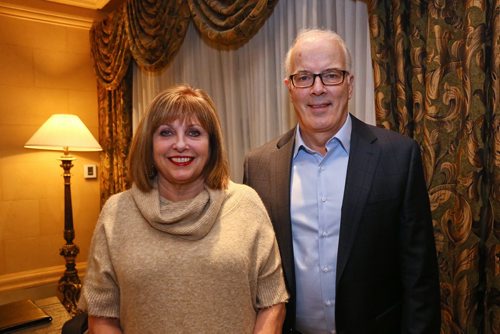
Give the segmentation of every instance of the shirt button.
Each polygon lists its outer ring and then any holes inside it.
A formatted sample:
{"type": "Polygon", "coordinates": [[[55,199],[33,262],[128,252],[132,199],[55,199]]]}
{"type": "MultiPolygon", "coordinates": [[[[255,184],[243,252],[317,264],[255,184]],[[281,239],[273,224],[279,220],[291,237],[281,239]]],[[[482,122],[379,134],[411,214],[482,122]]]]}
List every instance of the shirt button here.
{"type": "Polygon", "coordinates": [[[322,202],[326,202],[326,197],[322,197],[321,200],[322,202]]]}
{"type": "Polygon", "coordinates": [[[329,271],[329,270],[328,266],[324,266],[322,269],[323,272],[325,273],[329,271]]]}
{"type": "Polygon", "coordinates": [[[324,230],[321,234],[321,237],[324,238],[328,236],[328,233],[325,231],[324,230]]]}
{"type": "Polygon", "coordinates": [[[328,300],[324,303],[328,306],[331,306],[332,304],[331,300],[328,300]]]}

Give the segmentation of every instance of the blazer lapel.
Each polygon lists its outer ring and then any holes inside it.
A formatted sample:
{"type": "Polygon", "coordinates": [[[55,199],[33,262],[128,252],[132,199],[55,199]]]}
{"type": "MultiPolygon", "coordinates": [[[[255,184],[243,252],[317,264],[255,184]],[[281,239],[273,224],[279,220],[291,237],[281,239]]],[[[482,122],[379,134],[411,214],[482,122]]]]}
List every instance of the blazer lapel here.
{"type": "Polygon", "coordinates": [[[360,221],[362,213],[366,203],[376,166],[376,162],[380,154],[376,145],[372,144],[376,141],[376,138],[369,130],[368,126],[351,115],[353,123],[351,138],[351,146],[348,165],[345,188],[341,214],[341,223],[339,239],[336,282],[339,282],[349,257],[360,221]]]}
{"type": "Polygon", "coordinates": [[[277,143],[276,149],[272,154],[272,160],[270,166],[270,173],[271,177],[269,187],[274,199],[272,203],[271,212],[272,219],[275,224],[276,237],[278,238],[279,243],[282,254],[282,263],[289,287],[295,288],[294,275],[293,244],[292,239],[290,209],[290,186],[291,162],[293,151],[295,135],[295,129],[292,129],[281,138],[277,143]]]}

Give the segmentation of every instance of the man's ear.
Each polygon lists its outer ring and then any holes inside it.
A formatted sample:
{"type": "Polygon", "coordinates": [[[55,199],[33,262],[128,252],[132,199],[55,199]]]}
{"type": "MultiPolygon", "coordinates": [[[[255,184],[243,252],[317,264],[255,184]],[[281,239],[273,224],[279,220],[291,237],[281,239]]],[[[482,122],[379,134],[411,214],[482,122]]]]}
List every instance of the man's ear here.
{"type": "Polygon", "coordinates": [[[349,73],[348,81],[349,93],[348,98],[350,99],[352,96],[354,88],[354,75],[350,74],[349,73]]]}
{"type": "Polygon", "coordinates": [[[285,78],[284,81],[284,83],[288,90],[290,92],[292,88],[292,84],[290,79],[289,78],[285,78]]]}

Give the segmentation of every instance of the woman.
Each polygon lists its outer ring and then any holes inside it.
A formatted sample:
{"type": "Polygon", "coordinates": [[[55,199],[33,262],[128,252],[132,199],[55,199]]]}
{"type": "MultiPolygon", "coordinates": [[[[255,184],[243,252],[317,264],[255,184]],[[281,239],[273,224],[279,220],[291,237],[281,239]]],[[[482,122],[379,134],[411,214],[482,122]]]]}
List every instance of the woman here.
{"type": "Polygon", "coordinates": [[[92,240],[87,272],[79,306],[89,313],[89,329],[91,333],[280,333],[285,311],[284,304],[288,298],[283,279],[279,253],[270,221],[259,196],[249,187],[231,182],[220,126],[213,102],[204,91],[186,86],[177,86],[161,93],[153,100],[133,139],[129,159],[132,188],[110,198],[102,209],[92,240]]]}

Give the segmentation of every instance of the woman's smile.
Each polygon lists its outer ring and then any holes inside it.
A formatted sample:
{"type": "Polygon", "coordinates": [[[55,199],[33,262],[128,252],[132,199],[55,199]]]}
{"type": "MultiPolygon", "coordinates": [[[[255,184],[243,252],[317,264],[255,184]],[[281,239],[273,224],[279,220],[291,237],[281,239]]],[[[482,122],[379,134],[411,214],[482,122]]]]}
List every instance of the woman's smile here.
{"type": "Polygon", "coordinates": [[[194,159],[194,157],[180,156],[173,156],[175,157],[170,157],[169,160],[173,163],[178,166],[187,166],[191,164],[191,163],[194,159]]]}

